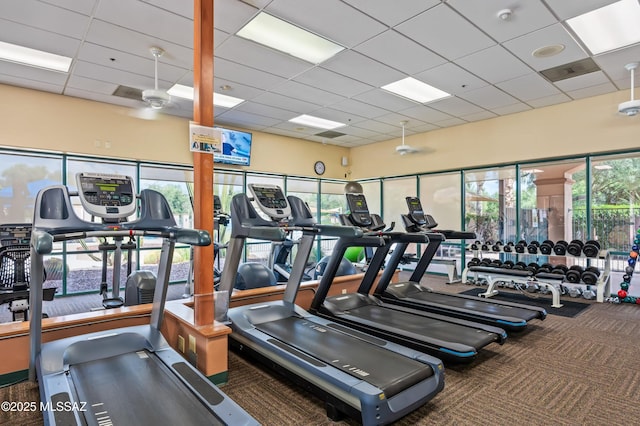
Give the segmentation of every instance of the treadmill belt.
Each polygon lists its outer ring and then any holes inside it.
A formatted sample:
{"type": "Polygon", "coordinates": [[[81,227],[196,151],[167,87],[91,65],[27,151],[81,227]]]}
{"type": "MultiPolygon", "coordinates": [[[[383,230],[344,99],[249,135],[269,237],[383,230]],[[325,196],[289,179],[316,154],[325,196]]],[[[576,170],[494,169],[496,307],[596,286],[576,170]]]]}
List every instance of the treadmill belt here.
{"type": "Polygon", "coordinates": [[[78,401],[86,402],[86,410],[84,414],[89,425],[166,425],[202,425],[207,424],[220,425],[224,424],[156,357],[145,351],[127,353],[109,358],[70,366],[70,373],[78,395],[78,401]]]}
{"type": "Polygon", "coordinates": [[[345,372],[350,375],[373,385],[382,390],[387,398],[391,397],[401,391],[433,375],[433,371],[430,366],[350,336],[327,327],[302,318],[289,317],[255,325],[257,329],[309,355],[345,372]]]}
{"type": "Polygon", "coordinates": [[[402,295],[402,298],[411,301],[412,299],[418,302],[423,301],[430,303],[442,305],[446,308],[448,306],[465,309],[497,316],[505,316],[518,318],[527,321],[537,318],[540,315],[538,311],[510,306],[507,306],[480,300],[469,299],[446,294],[414,290],[402,295]]]}
{"type": "Polygon", "coordinates": [[[425,316],[413,314],[395,310],[393,306],[364,305],[349,310],[347,314],[341,314],[337,316],[348,318],[352,321],[364,324],[373,324],[376,328],[400,335],[407,336],[412,339],[455,349],[456,344],[464,345],[479,349],[496,340],[497,336],[493,333],[479,329],[460,325],[425,316]]]}

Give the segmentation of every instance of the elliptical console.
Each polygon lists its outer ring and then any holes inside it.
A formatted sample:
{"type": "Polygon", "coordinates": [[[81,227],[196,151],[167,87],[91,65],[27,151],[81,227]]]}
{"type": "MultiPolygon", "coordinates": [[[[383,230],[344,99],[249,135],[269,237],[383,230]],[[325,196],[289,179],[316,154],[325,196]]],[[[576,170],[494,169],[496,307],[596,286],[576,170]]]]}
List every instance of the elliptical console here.
{"type": "Polygon", "coordinates": [[[106,222],[119,221],[136,213],[136,200],[133,179],[129,176],[104,174],[78,173],[76,177],[78,192],[83,208],[91,215],[102,218],[106,222]]]}
{"type": "Polygon", "coordinates": [[[280,220],[288,218],[291,216],[291,209],[289,204],[281,189],[277,185],[259,184],[249,184],[249,188],[252,194],[254,199],[258,204],[261,210],[271,218],[275,220],[280,220]]]}

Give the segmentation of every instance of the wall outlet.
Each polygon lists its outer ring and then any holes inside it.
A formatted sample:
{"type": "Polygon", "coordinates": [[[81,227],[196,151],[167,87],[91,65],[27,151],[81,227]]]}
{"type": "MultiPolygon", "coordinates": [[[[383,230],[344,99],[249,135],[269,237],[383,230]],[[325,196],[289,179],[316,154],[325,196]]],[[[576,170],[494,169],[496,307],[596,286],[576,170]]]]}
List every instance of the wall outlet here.
{"type": "Polygon", "coordinates": [[[196,352],[196,340],[195,336],[191,335],[189,335],[189,351],[195,354],[196,352]]]}
{"type": "Polygon", "coordinates": [[[178,336],[178,343],[177,341],[178,350],[182,353],[186,352],[185,351],[185,340],[183,336],[178,336]]]}

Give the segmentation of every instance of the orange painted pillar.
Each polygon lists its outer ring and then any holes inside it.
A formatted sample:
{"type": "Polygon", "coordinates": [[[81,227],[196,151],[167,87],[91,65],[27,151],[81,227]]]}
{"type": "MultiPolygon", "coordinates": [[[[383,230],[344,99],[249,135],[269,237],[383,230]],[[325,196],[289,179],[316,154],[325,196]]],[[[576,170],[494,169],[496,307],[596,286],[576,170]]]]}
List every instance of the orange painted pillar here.
{"type": "MultiPolygon", "coordinates": [[[[194,123],[212,127],[214,123],[213,104],[214,55],[213,50],[214,0],[194,0],[194,123]]],[[[213,324],[214,312],[213,299],[209,295],[213,294],[214,270],[214,252],[213,245],[206,247],[196,247],[194,253],[194,321],[196,326],[213,324]]],[[[207,230],[213,238],[213,154],[194,153],[193,161],[194,167],[194,228],[207,230]]]]}

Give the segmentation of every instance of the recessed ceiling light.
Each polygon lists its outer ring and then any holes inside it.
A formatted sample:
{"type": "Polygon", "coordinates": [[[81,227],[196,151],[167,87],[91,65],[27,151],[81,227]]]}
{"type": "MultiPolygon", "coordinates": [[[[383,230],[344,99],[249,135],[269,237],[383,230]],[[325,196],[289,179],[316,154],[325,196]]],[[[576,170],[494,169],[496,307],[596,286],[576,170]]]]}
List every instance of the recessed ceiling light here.
{"type": "Polygon", "coordinates": [[[451,96],[450,94],[411,77],[408,77],[386,85],[381,87],[382,89],[405,98],[421,103],[426,103],[451,96]]]}
{"type": "MultiPolygon", "coordinates": [[[[245,101],[239,98],[221,94],[214,92],[213,99],[213,105],[229,108],[231,108],[245,101]]],[[[192,87],[179,84],[174,84],[167,92],[169,95],[186,99],[193,100],[194,96],[194,90],[192,87]]]]}
{"type": "Polygon", "coordinates": [[[341,127],[346,126],[346,124],[325,119],[304,114],[297,117],[290,119],[289,122],[295,123],[317,128],[325,129],[329,130],[341,127]]]}
{"type": "Polygon", "coordinates": [[[68,72],[72,61],[72,58],[46,52],[0,41],[0,60],[3,60],[29,66],[62,72],[68,72]]]}
{"type": "Polygon", "coordinates": [[[567,23],[586,46],[594,55],[616,49],[636,43],[640,41],[640,3],[636,0],[622,0],[567,20],[567,23]]]}
{"type": "Polygon", "coordinates": [[[268,14],[261,12],[235,34],[239,36],[256,42],[312,63],[318,64],[328,59],[344,49],[344,47],[308,31],[268,14]]]}
{"type": "Polygon", "coordinates": [[[554,56],[562,52],[565,48],[565,46],[561,44],[556,44],[554,45],[550,45],[541,47],[537,49],[532,52],[532,56],[539,58],[546,58],[554,56]]]}

